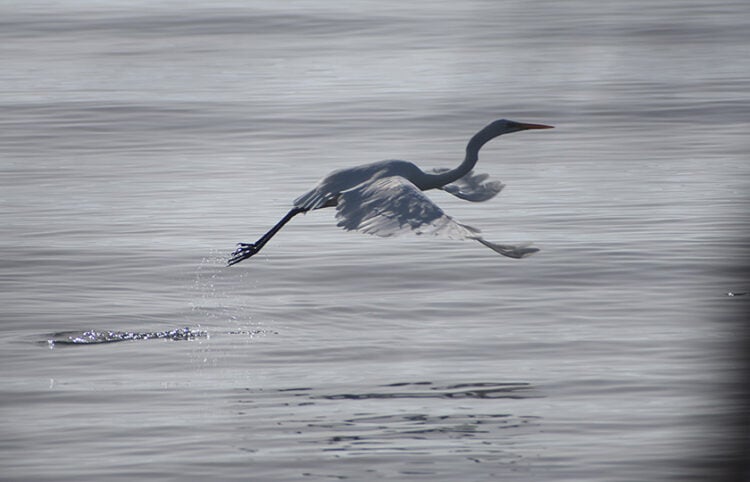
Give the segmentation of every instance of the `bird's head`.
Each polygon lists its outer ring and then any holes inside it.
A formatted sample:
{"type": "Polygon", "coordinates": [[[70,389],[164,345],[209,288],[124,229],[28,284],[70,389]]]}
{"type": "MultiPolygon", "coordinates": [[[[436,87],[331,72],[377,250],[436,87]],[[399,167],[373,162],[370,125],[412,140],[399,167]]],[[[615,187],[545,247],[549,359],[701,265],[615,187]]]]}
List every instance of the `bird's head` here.
{"type": "Polygon", "coordinates": [[[475,159],[479,150],[484,144],[501,135],[525,130],[536,129],[548,129],[554,127],[549,125],[537,124],[523,123],[505,119],[499,119],[486,126],[472,137],[467,145],[467,159],[475,159]]]}

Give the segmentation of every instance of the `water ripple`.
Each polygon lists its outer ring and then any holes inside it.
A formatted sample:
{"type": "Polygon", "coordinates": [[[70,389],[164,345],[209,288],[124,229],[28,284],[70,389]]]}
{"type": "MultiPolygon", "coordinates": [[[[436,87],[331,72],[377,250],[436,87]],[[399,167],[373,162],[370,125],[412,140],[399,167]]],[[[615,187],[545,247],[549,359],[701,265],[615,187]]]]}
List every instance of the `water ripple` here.
{"type": "Polygon", "coordinates": [[[468,383],[446,386],[432,386],[432,382],[417,382],[413,383],[397,383],[385,385],[386,390],[364,393],[346,393],[320,396],[322,398],[333,400],[347,399],[352,400],[377,399],[416,398],[465,398],[496,399],[500,398],[513,399],[532,398],[531,394],[525,393],[534,388],[528,383],[468,383]],[[408,387],[406,391],[402,389],[408,387]]]}

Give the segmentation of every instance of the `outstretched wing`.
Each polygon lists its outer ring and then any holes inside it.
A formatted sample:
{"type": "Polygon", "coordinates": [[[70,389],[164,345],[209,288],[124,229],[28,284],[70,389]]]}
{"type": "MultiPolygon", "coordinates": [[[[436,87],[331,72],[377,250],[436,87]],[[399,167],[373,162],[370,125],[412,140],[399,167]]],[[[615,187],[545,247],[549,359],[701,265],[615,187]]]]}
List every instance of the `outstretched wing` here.
{"type": "MultiPolygon", "coordinates": [[[[505,186],[502,182],[493,180],[488,180],[489,174],[478,174],[471,170],[469,173],[457,180],[440,188],[441,189],[455,196],[468,201],[477,202],[481,202],[486,201],[496,196],[505,186]]],[[[431,171],[437,174],[450,170],[445,168],[436,168],[431,171]]]]}
{"type": "Polygon", "coordinates": [[[409,232],[420,235],[424,234],[457,239],[476,238],[478,230],[458,222],[446,214],[413,184],[403,177],[392,176],[365,182],[341,193],[338,199],[337,212],[338,226],[348,230],[354,230],[383,237],[387,237],[409,232]]]}
{"type": "Polygon", "coordinates": [[[336,208],[337,212],[338,226],[348,230],[354,230],[383,237],[387,237],[409,232],[420,235],[424,234],[455,239],[472,239],[504,256],[512,258],[524,258],[540,250],[527,244],[519,245],[503,245],[489,242],[482,238],[477,229],[459,222],[447,215],[412,183],[400,176],[391,176],[364,182],[340,194],[336,208]]]}

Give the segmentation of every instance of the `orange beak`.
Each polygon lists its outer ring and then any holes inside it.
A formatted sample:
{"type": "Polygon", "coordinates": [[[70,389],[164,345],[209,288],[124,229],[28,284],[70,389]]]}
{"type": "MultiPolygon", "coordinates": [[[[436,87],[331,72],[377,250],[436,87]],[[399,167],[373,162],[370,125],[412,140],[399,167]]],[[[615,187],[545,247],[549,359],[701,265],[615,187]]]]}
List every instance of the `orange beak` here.
{"type": "Polygon", "coordinates": [[[547,129],[555,127],[553,126],[540,124],[520,123],[519,123],[522,128],[525,129],[547,129]]]}

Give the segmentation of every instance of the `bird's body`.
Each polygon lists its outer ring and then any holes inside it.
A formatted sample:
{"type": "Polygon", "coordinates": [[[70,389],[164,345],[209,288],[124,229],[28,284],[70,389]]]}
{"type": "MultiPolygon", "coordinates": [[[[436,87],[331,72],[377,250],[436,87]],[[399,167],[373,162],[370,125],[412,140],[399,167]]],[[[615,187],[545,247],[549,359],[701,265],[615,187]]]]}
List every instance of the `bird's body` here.
{"type": "Polygon", "coordinates": [[[396,160],[384,160],[348,168],[335,170],[320,180],[315,187],[295,200],[293,206],[307,210],[311,210],[334,205],[340,194],[365,182],[373,182],[379,179],[397,176],[406,179],[415,179],[424,173],[414,164],[408,161],[396,160]]]}
{"type": "Polygon", "coordinates": [[[552,127],[539,124],[527,124],[501,119],[490,124],[473,136],[467,145],[465,159],[456,169],[437,169],[427,173],[409,161],[397,160],[386,160],[333,171],[322,179],[315,187],[295,200],[294,206],[281,221],[255,243],[241,243],[227,264],[232,265],[256,254],[283,226],[297,214],[327,207],[336,207],[338,224],[342,228],[386,237],[408,232],[446,237],[453,239],[473,239],[507,257],[522,258],[537,252],[538,248],[494,244],[484,240],[476,229],[458,222],[446,214],[422,192],[431,189],[441,189],[462,199],[477,202],[485,201],[497,195],[504,186],[500,181],[486,181],[488,176],[484,174],[475,174],[472,170],[478,159],[478,152],[485,143],[502,134],[529,129],[542,129],[552,127]]]}

